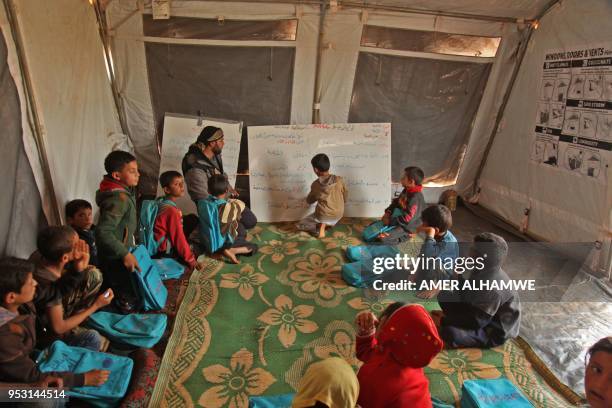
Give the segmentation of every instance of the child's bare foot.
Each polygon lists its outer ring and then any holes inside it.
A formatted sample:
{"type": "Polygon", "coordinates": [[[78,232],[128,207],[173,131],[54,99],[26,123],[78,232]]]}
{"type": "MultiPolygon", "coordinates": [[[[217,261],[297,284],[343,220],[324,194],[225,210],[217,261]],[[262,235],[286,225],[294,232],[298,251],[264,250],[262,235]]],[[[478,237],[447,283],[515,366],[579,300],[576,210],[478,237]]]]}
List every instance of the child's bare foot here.
{"type": "Polygon", "coordinates": [[[229,257],[230,262],[235,264],[239,264],[240,262],[236,256],[234,249],[233,248],[231,249],[227,249],[223,251],[223,253],[228,259],[229,257]]]}
{"type": "Polygon", "coordinates": [[[440,291],[439,289],[430,289],[432,290],[427,290],[419,292],[418,292],[416,296],[419,298],[424,299],[431,299],[437,296],[440,291]]]}
{"type": "Polygon", "coordinates": [[[325,237],[325,233],[326,225],[323,223],[322,222],[319,226],[319,230],[318,235],[319,238],[323,238],[325,237]]]}
{"type": "Polygon", "coordinates": [[[245,246],[244,247],[240,247],[232,248],[234,254],[239,255],[244,255],[249,254],[254,251],[252,250],[254,249],[245,246]]]}

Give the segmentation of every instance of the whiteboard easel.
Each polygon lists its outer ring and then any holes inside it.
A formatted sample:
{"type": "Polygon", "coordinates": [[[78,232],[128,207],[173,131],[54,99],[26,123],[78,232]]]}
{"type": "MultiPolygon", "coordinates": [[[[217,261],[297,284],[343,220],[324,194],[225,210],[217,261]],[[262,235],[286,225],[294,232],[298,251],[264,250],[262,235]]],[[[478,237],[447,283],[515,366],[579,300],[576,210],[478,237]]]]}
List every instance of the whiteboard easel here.
{"type": "MultiPolygon", "coordinates": [[[[203,128],[207,126],[214,126],[223,129],[225,145],[223,149],[222,156],[224,170],[227,174],[231,185],[234,186],[236,177],[242,132],[242,122],[238,122],[171,113],[166,113],[164,119],[163,140],[160,167],[160,174],[166,171],[173,170],[182,173],[181,163],[191,144],[195,143],[198,136],[203,128]]],[[[185,194],[181,199],[177,200],[177,204],[184,214],[197,213],[195,205],[189,196],[186,187],[185,194]]],[[[158,183],[158,197],[164,194],[158,183]]]]}

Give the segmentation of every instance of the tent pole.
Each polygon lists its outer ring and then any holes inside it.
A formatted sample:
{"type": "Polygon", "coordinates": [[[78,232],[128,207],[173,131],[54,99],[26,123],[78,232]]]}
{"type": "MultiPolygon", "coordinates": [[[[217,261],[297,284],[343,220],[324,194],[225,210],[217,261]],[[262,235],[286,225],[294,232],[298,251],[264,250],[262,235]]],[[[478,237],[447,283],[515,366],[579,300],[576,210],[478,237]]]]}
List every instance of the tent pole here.
{"type": "Polygon", "coordinates": [[[50,225],[60,225],[62,220],[61,214],[54,186],[44,140],[43,129],[37,107],[33,91],[32,81],[27,64],[24,47],[14,6],[11,0],[3,0],[3,4],[6,12],[11,32],[16,48],[18,64],[23,80],[23,86],[25,95],[27,99],[26,104],[28,121],[33,133],[37,148],[38,155],[40,160],[46,189],[51,198],[52,204],[51,208],[52,214],[45,214],[52,218],[47,220],[50,225]]]}
{"type": "Polygon", "coordinates": [[[105,60],[108,70],[109,80],[113,97],[119,120],[122,131],[128,138],[132,142],[123,105],[118,88],[114,71],[114,65],[111,52],[110,41],[107,31],[107,26],[105,17],[100,5],[99,0],[93,0],[92,6],[93,5],[99,30],[100,37],[103,47],[105,60]]]}
{"type": "Polygon", "coordinates": [[[320,122],[320,113],[321,91],[321,64],[323,49],[324,30],[324,26],[327,9],[327,2],[323,0],[320,5],[319,35],[317,41],[317,55],[315,72],[314,91],[314,95],[312,117],[312,123],[316,124],[320,122]]]}
{"type": "MultiPolygon", "coordinates": [[[[498,111],[493,129],[492,130],[480,164],[478,170],[474,179],[472,195],[477,196],[479,192],[479,182],[483,171],[486,165],[488,157],[494,141],[497,134],[498,128],[505,112],[506,107],[512,93],[513,88],[525,55],[527,50],[528,45],[535,30],[532,23],[529,27],[527,37],[518,50],[519,56],[512,73],[512,75],[502,102],[498,111]]],[[[551,0],[551,1],[534,21],[538,22],[550,11],[552,7],[561,0],[551,0]]]]}

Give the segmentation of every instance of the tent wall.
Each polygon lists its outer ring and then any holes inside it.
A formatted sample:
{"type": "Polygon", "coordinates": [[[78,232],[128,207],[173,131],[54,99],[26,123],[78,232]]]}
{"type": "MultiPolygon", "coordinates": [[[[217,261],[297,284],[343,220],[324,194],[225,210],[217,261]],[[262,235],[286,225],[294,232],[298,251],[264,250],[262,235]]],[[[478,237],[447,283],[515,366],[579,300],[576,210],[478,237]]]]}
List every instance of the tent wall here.
{"type": "Polygon", "coordinates": [[[17,19],[24,46],[25,56],[32,82],[34,100],[42,125],[43,136],[56,195],[55,199],[62,213],[64,204],[71,199],[82,198],[93,202],[98,184],[104,172],[103,160],[114,144],[124,140],[119,123],[105,67],[104,56],[93,8],[88,1],[56,0],[51,2],[31,1],[15,2],[17,19]]]}
{"type": "MultiPolygon", "coordinates": [[[[293,72],[289,104],[290,116],[283,119],[288,123],[308,123],[311,119],[313,87],[316,57],[316,42],[318,30],[318,8],[285,4],[262,4],[176,1],[172,2],[172,15],[179,17],[195,17],[203,19],[216,19],[221,16],[227,20],[283,20],[299,18],[296,40],[289,45],[283,41],[236,40],[230,41],[214,39],[176,39],[144,36],[143,27],[143,14],[151,14],[151,9],[138,10],[133,1],[119,0],[112,2],[106,11],[113,39],[113,47],[116,64],[118,87],[125,106],[130,134],[146,177],[140,187],[146,192],[156,192],[160,156],[158,144],[161,140],[160,127],[156,128],[152,97],[155,93],[148,78],[152,68],[148,66],[146,49],[163,49],[165,44],[168,49],[176,49],[200,46],[204,49],[216,47],[263,47],[269,49],[279,47],[296,49],[290,66],[293,72]]],[[[195,115],[199,112],[212,118],[218,113],[219,107],[207,111],[206,106],[235,102],[238,95],[228,90],[225,95],[220,83],[214,93],[225,98],[221,100],[208,100],[206,95],[200,95],[201,103],[187,107],[175,103],[178,113],[195,115]]],[[[250,91],[249,84],[236,76],[234,85],[247,95],[250,91]]],[[[284,50],[279,50],[278,54],[281,62],[284,50]]],[[[246,119],[233,116],[222,119],[246,119]]],[[[186,81],[183,86],[191,87],[186,81]]],[[[253,124],[274,124],[254,122],[253,124]]],[[[272,59],[267,60],[274,62],[273,52],[272,59]]],[[[166,65],[172,64],[167,60],[166,65]]]]}
{"type": "Polygon", "coordinates": [[[3,156],[0,162],[0,171],[4,178],[3,192],[0,199],[0,256],[10,256],[27,257],[35,249],[37,228],[43,220],[42,204],[32,168],[29,162],[24,145],[24,139],[31,137],[26,116],[22,109],[26,107],[20,103],[20,95],[24,92],[20,82],[21,78],[17,62],[13,41],[4,8],[0,6],[0,101],[0,123],[2,123],[2,138],[0,138],[0,150],[3,156]]]}
{"type": "Polygon", "coordinates": [[[533,35],[513,89],[480,181],[480,204],[494,211],[516,226],[521,223],[525,209],[530,208],[528,232],[534,235],[552,241],[583,242],[599,240],[609,242],[612,224],[610,177],[609,168],[603,169],[608,173],[604,183],[560,169],[535,164],[530,161],[530,152],[534,138],[537,95],[540,83],[545,52],[554,49],[563,49],[608,43],[612,35],[612,26],[609,22],[612,11],[612,3],[605,0],[583,0],[579,1],[563,1],[552,9],[542,20],[539,28],[533,35]]]}
{"type": "MultiPolygon", "coordinates": [[[[319,7],[306,5],[197,1],[173,1],[171,15],[175,17],[250,21],[294,19],[298,21],[296,41],[276,41],[230,40],[203,38],[206,28],[191,31],[201,37],[188,38],[187,19],[177,22],[175,39],[163,32],[172,33],[172,29],[156,31],[158,37],[146,36],[154,32],[143,29],[143,20],[150,24],[150,8],[138,9],[132,0],[114,0],[107,9],[120,93],[126,107],[129,129],[144,171],[151,177],[144,189],[154,191],[159,159],[160,122],[155,127],[154,112],[156,88],[166,86],[151,81],[151,65],[159,66],[145,50],[168,48],[167,56],[173,55],[171,49],[199,47],[204,51],[209,47],[290,47],[295,49],[289,123],[298,124],[312,123],[314,107],[320,109],[319,121],[325,123],[348,123],[358,83],[355,75],[360,55],[368,53],[383,54],[379,58],[387,60],[418,59],[433,65],[480,64],[477,75],[466,75],[472,83],[466,86],[471,91],[463,104],[465,115],[461,135],[452,137],[453,145],[437,166],[431,166],[436,186],[454,185],[459,165],[465,154],[476,161],[481,158],[500,103],[516,60],[516,49],[524,31],[514,23],[477,20],[351,8],[327,9],[322,29],[320,67],[317,73],[317,49],[321,19],[319,7]],[[432,53],[389,50],[361,46],[364,25],[502,38],[496,58],[460,57],[432,53]],[[319,88],[320,100],[314,104],[315,81],[319,88]]],[[[222,92],[212,92],[214,101],[206,100],[205,92],[192,96],[202,98],[201,103],[193,104],[180,113],[216,116],[218,109],[207,110],[205,105],[237,102],[229,88],[225,100],[222,92]]],[[[427,132],[412,131],[410,143],[424,145],[430,142],[427,132]]],[[[408,162],[394,167],[400,168],[428,159],[422,157],[411,162],[410,157],[400,156],[408,162]]],[[[236,78],[236,86],[248,94],[249,84],[236,78]]],[[[393,114],[381,114],[375,121],[393,121],[393,114]]],[[[449,92],[450,87],[431,89],[432,93],[449,92]]],[[[444,86],[445,81],[440,78],[434,86],[444,86]]],[[[173,63],[166,57],[166,66],[173,63]]],[[[454,116],[462,116],[458,110],[454,116]]]]}

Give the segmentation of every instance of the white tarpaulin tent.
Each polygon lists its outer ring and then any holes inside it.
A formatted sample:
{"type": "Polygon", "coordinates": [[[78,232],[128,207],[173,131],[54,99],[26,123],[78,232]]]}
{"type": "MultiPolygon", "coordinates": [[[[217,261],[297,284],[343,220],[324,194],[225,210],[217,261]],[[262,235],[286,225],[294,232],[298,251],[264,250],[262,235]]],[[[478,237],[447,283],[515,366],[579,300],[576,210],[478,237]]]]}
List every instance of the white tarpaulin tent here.
{"type": "MultiPolygon", "coordinates": [[[[409,1],[282,1],[257,2],[171,1],[170,20],[153,20],[151,2],[132,0],[92,1],[56,0],[52,2],[5,0],[0,12],[1,30],[8,48],[6,63],[18,91],[22,141],[48,222],[58,222],[64,202],[77,197],[92,200],[103,170],[103,158],[113,147],[133,145],[144,174],[143,191],[155,191],[163,113],[199,114],[244,121],[246,125],[370,122],[393,122],[393,179],[402,165],[415,163],[425,168],[431,186],[453,186],[466,198],[471,198],[517,227],[525,221],[526,208],[529,212],[527,233],[551,241],[596,241],[609,242],[612,217],[609,169],[604,160],[598,180],[558,168],[543,166],[530,160],[544,55],[552,50],[599,47],[610,37],[612,5],[606,0],[524,1],[409,1]],[[109,52],[105,57],[103,40],[109,52]]],[[[15,216],[25,210],[13,205],[15,216]]]]}
{"type": "MultiPolygon", "coordinates": [[[[610,279],[612,252],[612,193],[609,167],[612,161],[612,4],[611,0],[428,0],[180,1],[122,0],[3,0],[0,9],[0,119],[3,131],[0,167],[6,179],[0,202],[0,254],[26,257],[34,250],[36,233],[41,225],[62,223],[65,202],[79,197],[92,201],[104,172],[103,159],[112,149],[134,150],[143,176],[139,187],[143,194],[156,194],[165,115],[217,119],[243,124],[237,184],[246,182],[249,169],[247,128],[264,126],[365,123],[391,123],[391,181],[397,182],[402,168],[416,164],[426,171],[425,199],[433,203],[444,189],[453,188],[468,202],[477,204],[536,240],[592,243],[591,266],[610,279]]],[[[521,335],[534,342],[556,374],[576,390],[581,389],[584,344],[609,326],[609,304],[590,305],[582,303],[559,312],[576,324],[548,318],[559,305],[525,307],[521,335]],[[558,349],[559,341],[576,342],[583,340],[570,356],[558,349]],[[567,329],[565,337],[559,334],[559,326],[567,329]]],[[[573,287],[592,296],[586,279],[573,287]]],[[[564,300],[575,301],[570,290],[564,300]]]]}

